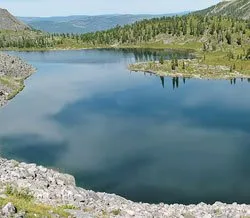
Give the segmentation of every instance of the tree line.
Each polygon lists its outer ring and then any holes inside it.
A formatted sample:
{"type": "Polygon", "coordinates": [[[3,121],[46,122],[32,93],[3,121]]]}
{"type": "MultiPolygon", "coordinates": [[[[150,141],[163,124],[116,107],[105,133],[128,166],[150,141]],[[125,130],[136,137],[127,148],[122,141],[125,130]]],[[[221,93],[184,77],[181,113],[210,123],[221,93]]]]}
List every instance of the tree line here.
{"type": "Polygon", "coordinates": [[[8,34],[0,34],[0,48],[6,48],[10,47],[21,48],[46,48],[55,47],[61,45],[69,45],[90,46],[94,47],[100,46],[123,45],[138,45],[146,43],[162,42],[170,38],[177,41],[180,40],[188,41],[189,39],[198,40],[203,43],[203,50],[216,50],[218,45],[232,45],[241,46],[250,43],[250,21],[240,20],[240,19],[218,16],[205,17],[201,15],[195,15],[191,14],[184,16],[166,17],[156,18],[148,20],[139,21],[129,25],[121,26],[117,26],[109,30],[83,34],[73,34],[68,33],[60,34],[35,34],[16,37],[9,37],[8,34]]]}
{"type": "Polygon", "coordinates": [[[155,41],[166,38],[160,36],[179,37],[195,37],[201,38],[206,35],[208,37],[203,40],[209,43],[213,42],[217,44],[226,44],[230,45],[235,44],[240,45],[250,40],[249,36],[250,28],[250,21],[239,20],[234,18],[229,18],[220,16],[208,17],[197,15],[189,15],[187,16],[183,16],[155,18],[150,20],[145,20],[129,25],[125,25],[124,27],[118,26],[110,30],[84,34],[79,36],[79,40],[85,43],[93,45],[106,45],[125,44],[125,45],[146,43],[155,41]]]}

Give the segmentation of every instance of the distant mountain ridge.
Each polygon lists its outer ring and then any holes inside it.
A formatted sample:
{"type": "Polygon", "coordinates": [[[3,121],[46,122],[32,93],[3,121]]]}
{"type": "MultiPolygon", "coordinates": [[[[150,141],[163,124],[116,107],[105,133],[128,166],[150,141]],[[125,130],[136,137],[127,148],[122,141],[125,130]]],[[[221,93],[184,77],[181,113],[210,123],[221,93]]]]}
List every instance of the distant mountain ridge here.
{"type": "Polygon", "coordinates": [[[20,21],[11,14],[5,9],[1,9],[0,7],[0,30],[12,30],[16,31],[17,30],[21,30],[30,29],[30,27],[25,24],[24,23],[20,21]]]}
{"type": "Polygon", "coordinates": [[[207,15],[216,15],[229,16],[244,19],[250,19],[250,0],[229,0],[227,1],[223,1],[219,3],[218,4],[203,10],[195,12],[196,14],[207,15]]]}
{"type": "Polygon", "coordinates": [[[26,23],[33,28],[36,29],[51,33],[85,33],[105,30],[110,29],[118,25],[122,26],[128,24],[134,23],[134,22],[143,20],[144,19],[150,19],[158,17],[166,16],[170,16],[181,15],[189,13],[190,12],[180,12],[182,13],[177,13],[157,15],[151,15],[145,14],[139,15],[127,14],[119,15],[121,14],[105,15],[90,16],[86,15],[73,16],[61,17],[17,17],[21,20],[26,23]]]}

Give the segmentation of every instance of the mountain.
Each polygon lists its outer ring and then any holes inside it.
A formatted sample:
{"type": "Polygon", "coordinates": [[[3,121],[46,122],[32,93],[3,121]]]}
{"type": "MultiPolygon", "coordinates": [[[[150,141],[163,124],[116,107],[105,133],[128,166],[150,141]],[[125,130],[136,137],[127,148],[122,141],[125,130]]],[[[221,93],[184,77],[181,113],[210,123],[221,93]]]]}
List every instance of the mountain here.
{"type": "Polygon", "coordinates": [[[244,19],[250,19],[250,0],[229,0],[227,1],[223,1],[219,3],[218,4],[203,10],[195,12],[196,14],[207,15],[216,15],[229,16],[244,19]]]}
{"type": "Polygon", "coordinates": [[[23,30],[31,28],[27,26],[27,25],[20,21],[11,14],[5,9],[1,9],[0,7],[0,30],[23,30]]]}
{"type": "MultiPolygon", "coordinates": [[[[26,23],[35,29],[41,30],[46,32],[55,33],[85,33],[106,30],[112,28],[118,25],[122,26],[146,19],[148,19],[165,16],[173,16],[178,14],[153,15],[129,15],[131,14],[123,15],[119,15],[115,14],[113,15],[108,15],[88,16],[82,15],[84,16],[79,16],[57,17],[19,17],[19,19],[26,23]]],[[[180,15],[187,14],[188,12],[177,13],[180,15]]]]}

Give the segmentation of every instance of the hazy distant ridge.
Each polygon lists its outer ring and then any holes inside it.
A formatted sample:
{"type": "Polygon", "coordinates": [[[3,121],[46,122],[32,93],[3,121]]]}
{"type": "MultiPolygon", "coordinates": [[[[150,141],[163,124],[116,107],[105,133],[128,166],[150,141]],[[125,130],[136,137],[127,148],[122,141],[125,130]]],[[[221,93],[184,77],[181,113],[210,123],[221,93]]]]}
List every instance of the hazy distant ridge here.
{"type": "MultiPolygon", "coordinates": [[[[146,15],[129,15],[131,14],[123,15],[116,15],[118,14],[110,15],[103,15],[93,16],[81,15],[77,16],[59,17],[48,17],[44,18],[40,17],[20,17],[18,18],[32,27],[41,30],[52,33],[83,33],[99,31],[106,30],[114,27],[118,25],[122,25],[121,26],[145,19],[149,19],[157,17],[168,16],[173,16],[177,15],[176,13],[174,14],[152,15],[144,14],[146,15]]],[[[183,13],[178,13],[178,15],[186,14],[189,12],[181,12],[183,13]]]]}

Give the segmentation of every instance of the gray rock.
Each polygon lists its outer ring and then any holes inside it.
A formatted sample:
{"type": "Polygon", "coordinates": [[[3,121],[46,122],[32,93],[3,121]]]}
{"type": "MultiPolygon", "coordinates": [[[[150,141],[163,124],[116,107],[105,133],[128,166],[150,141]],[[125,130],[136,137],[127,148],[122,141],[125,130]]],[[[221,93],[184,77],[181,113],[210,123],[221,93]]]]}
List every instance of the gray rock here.
{"type": "Polygon", "coordinates": [[[25,24],[24,23],[20,21],[11,14],[5,9],[0,9],[0,30],[21,30],[30,29],[30,27],[25,24]]]}
{"type": "Polygon", "coordinates": [[[24,212],[20,212],[16,214],[15,213],[14,218],[25,218],[26,217],[26,213],[24,212]]]}
{"type": "MultiPolygon", "coordinates": [[[[152,217],[185,218],[220,218],[229,218],[246,217],[250,216],[250,205],[242,204],[226,204],[218,202],[212,205],[201,203],[197,205],[181,205],[177,204],[169,205],[163,203],[159,204],[136,203],[121,197],[114,194],[100,193],[84,189],[76,186],[74,177],[67,174],[62,174],[54,170],[45,168],[34,164],[18,163],[16,161],[0,158],[0,193],[4,193],[3,191],[6,186],[10,184],[18,189],[28,189],[30,193],[34,196],[35,200],[42,203],[54,206],[65,206],[73,217],[81,218],[100,217],[144,217],[148,218],[152,217]]],[[[11,206],[12,212],[15,210],[11,206]]],[[[5,212],[10,210],[5,209],[5,212]]]]}
{"type": "Polygon", "coordinates": [[[64,210],[73,216],[75,218],[94,218],[94,216],[89,214],[89,213],[79,210],[74,210],[66,209],[68,210],[64,210]]]}
{"type": "Polygon", "coordinates": [[[16,212],[17,214],[17,210],[15,206],[10,202],[2,208],[2,213],[3,215],[8,217],[15,214],[16,212]]]}

